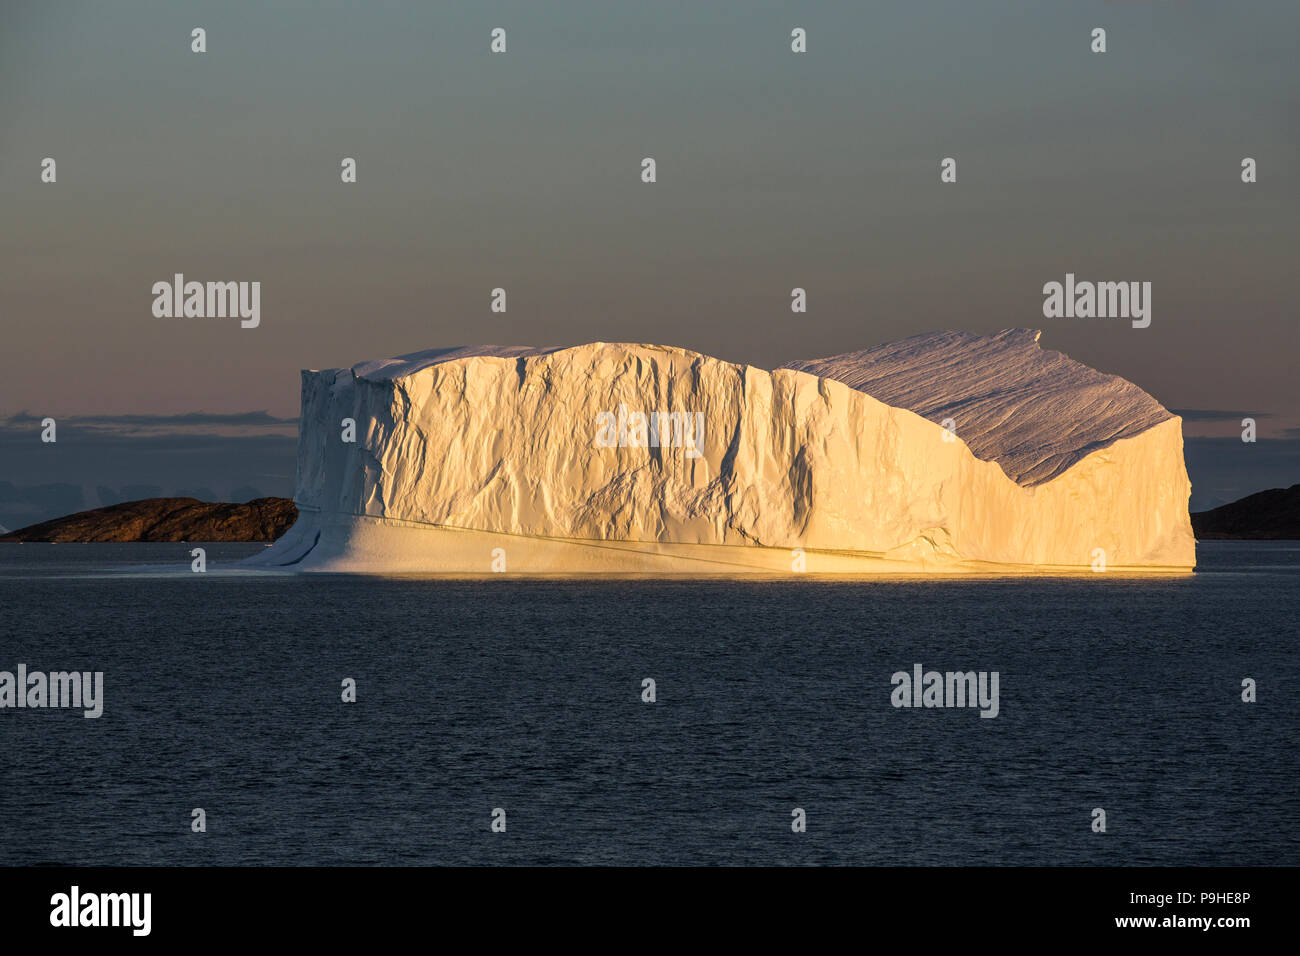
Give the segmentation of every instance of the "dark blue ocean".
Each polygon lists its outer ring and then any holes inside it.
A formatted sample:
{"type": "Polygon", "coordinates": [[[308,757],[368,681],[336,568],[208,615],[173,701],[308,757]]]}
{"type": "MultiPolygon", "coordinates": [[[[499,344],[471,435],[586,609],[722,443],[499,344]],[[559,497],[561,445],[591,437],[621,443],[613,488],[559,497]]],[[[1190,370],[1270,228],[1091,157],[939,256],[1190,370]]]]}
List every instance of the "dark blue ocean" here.
{"type": "Polygon", "coordinates": [[[208,545],[209,573],[136,574],[134,565],[189,566],[189,545],[0,545],[0,669],[104,671],[104,716],[86,720],[78,710],[0,709],[0,864],[1300,864],[1299,654],[1300,543],[1210,543],[1199,548],[1200,573],[1175,579],[1107,577],[874,580],[450,579],[225,574],[222,570],[260,545],[208,545]],[[891,675],[919,663],[927,670],[999,672],[999,716],[983,720],[975,708],[893,708],[891,675]],[[1241,702],[1244,677],[1257,681],[1257,703],[1241,702]],[[205,809],[207,832],[191,833],[192,809],[205,809]],[[342,679],[356,680],[357,702],[341,702],[342,679]],[[791,832],[793,809],[806,811],[807,832],[791,832]],[[1092,832],[1093,808],[1106,810],[1106,833],[1092,832]],[[641,701],[643,678],[656,681],[656,703],[641,701]],[[493,808],[505,810],[506,832],[491,832],[493,808]]]}

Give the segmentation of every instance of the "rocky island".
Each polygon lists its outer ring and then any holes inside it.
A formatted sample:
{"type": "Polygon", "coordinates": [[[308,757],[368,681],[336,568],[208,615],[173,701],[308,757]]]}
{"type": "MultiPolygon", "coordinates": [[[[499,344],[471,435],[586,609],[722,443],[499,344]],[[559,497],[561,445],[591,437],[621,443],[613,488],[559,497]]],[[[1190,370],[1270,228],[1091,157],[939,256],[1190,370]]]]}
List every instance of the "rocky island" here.
{"type": "Polygon", "coordinates": [[[82,512],[40,523],[0,536],[0,542],[62,542],[66,543],[133,542],[269,542],[280,537],[296,520],[298,511],[291,500],[282,498],[262,498],[243,503],[211,503],[188,497],[175,497],[138,500],[82,512]]]}
{"type": "Polygon", "coordinates": [[[1284,488],[1265,490],[1207,511],[1192,513],[1191,519],[1197,538],[1203,540],[1224,539],[1277,540],[1300,539],[1300,483],[1284,488]]]}

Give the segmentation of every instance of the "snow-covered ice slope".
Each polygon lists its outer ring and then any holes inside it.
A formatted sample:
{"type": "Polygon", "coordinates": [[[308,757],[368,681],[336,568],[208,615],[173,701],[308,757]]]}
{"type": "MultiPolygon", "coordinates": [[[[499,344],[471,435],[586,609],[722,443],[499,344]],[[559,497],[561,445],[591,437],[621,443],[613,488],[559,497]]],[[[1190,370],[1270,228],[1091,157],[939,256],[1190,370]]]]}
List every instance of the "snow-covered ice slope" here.
{"type": "Polygon", "coordinates": [[[304,372],[297,491],[300,521],[253,564],[314,570],[439,573],[648,571],[698,574],[740,571],[873,573],[1089,570],[1103,553],[1107,570],[1188,570],[1194,565],[1194,543],[1187,509],[1190,487],[1182,456],[1181,422],[1135,386],[1038,348],[1037,333],[1017,330],[990,337],[947,332],[770,372],[667,346],[595,343],[569,348],[484,347],[436,350],[340,370],[304,372]],[[668,445],[638,427],[637,413],[680,413],[668,445]],[[344,418],[356,421],[356,443],[343,442],[344,418]],[[954,418],[956,438],[939,422],[954,418]],[[605,427],[621,415],[623,431],[605,427]]]}
{"type": "Polygon", "coordinates": [[[1039,330],[1010,329],[989,337],[961,331],[926,334],[865,350],[822,359],[787,363],[784,367],[840,381],[889,404],[908,409],[938,424],[951,418],[955,430],[978,458],[998,462],[1012,479],[1023,485],[1035,485],[1056,477],[1091,452],[1120,438],[1132,437],[1173,416],[1149,395],[1123,378],[1098,372],[1057,352],[1038,347],[1039,330]]]}

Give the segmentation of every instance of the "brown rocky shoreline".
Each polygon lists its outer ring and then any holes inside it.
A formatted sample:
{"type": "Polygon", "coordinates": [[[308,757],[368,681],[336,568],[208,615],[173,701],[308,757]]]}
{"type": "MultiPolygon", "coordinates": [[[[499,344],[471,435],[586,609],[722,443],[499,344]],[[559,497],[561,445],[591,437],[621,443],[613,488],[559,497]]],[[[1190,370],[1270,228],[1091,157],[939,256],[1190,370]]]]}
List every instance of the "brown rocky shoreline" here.
{"type": "Polygon", "coordinates": [[[0,542],[16,543],[27,542],[93,543],[108,542],[271,542],[281,536],[297,519],[297,508],[290,499],[272,497],[255,499],[246,503],[205,502],[190,497],[145,499],[77,513],[26,527],[0,536],[0,542]]]}

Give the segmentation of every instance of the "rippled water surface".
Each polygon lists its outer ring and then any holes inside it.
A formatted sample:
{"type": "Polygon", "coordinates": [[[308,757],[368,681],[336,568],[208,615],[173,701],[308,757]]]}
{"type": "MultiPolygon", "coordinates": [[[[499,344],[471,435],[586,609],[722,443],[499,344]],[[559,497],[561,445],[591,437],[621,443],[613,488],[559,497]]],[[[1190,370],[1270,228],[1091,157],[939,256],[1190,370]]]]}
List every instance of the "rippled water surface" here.
{"type": "Polygon", "coordinates": [[[1300,768],[1297,709],[1300,542],[1201,544],[1199,574],[1175,578],[1077,577],[883,580],[422,579],[222,573],[259,546],[208,545],[209,574],[188,573],[189,545],[0,545],[0,669],[104,671],[104,716],[85,720],[77,710],[0,709],[0,864],[747,863],[930,864],[1300,864],[1300,768]],[[999,672],[999,716],[982,720],[977,709],[895,709],[890,675],[919,663],[928,669],[999,672]],[[1242,703],[1242,678],[1258,681],[1258,703],[1242,703]],[[342,679],[356,679],[358,702],[340,702],[342,679]],[[190,832],[193,808],[206,810],[207,833],[190,832]],[[1091,832],[1094,807],[1106,809],[1107,833],[1091,832]],[[807,833],[791,832],[793,808],[806,810],[807,833]],[[506,833],[490,831],[492,809],[506,810],[506,833]],[[641,702],[643,678],[656,681],[657,702],[641,702]]]}

